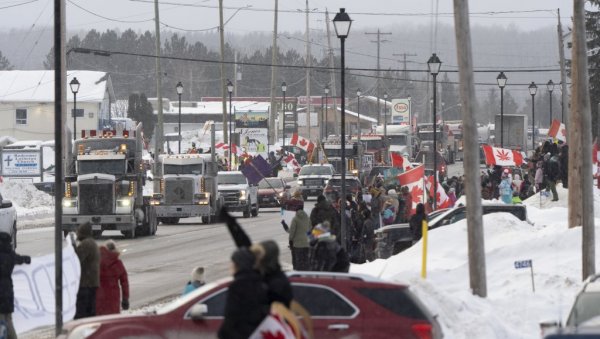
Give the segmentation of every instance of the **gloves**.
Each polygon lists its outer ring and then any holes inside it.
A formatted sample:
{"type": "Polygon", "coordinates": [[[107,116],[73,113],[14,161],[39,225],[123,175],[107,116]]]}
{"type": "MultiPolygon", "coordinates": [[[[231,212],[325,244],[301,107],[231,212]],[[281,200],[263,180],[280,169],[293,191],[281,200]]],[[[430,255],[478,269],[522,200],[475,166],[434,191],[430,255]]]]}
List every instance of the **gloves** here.
{"type": "Polygon", "coordinates": [[[29,256],[24,256],[23,261],[26,264],[30,264],[31,262],[31,257],[29,256]]]}
{"type": "Polygon", "coordinates": [[[125,299],[123,301],[122,299],[121,305],[123,310],[128,310],[129,308],[129,301],[125,299]]]}

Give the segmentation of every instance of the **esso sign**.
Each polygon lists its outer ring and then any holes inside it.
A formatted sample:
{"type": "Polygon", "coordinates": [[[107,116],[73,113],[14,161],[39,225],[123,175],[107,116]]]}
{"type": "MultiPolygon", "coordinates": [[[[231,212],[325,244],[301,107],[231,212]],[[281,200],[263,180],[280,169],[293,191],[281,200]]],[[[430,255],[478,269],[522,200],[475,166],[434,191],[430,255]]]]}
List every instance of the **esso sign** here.
{"type": "Polygon", "coordinates": [[[407,111],[408,109],[408,105],[405,103],[398,103],[394,105],[394,110],[397,112],[403,113],[407,111]]]}

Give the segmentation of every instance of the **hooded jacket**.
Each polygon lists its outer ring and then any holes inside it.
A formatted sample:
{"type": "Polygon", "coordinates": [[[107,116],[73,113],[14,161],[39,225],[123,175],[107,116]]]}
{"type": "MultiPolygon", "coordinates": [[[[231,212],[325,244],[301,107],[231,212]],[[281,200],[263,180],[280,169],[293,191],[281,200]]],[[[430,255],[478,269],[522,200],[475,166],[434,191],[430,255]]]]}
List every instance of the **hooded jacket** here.
{"type": "Polygon", "coordinates": [[[98,247],[92,236],[92,226],[88,222],[79,226],[77,230],[77,239],[80,243],[76,246],[75,250],[80,262],[81,270],[80,287],[99,287],[99,275],[100,255],[98,247]]]}
{"type": "Polygon", "coordinates": [[[15,253],[10,242],[10,235],[4,233],[0,233],[0,314],[9,314],[14,312],[14,294],[12,277],[12,273],[15,265],[25,264],[23,263],[29,264],[32,259],[28,256],[22,256],[15,253]]]}
{"type": "Polygon", "coordinates": [[[311,212],[310,218],[311,224],[313,227],[320,223],[328,220],[333,229],[339,223],[336,217],[336,213],[334,209],[330,203],[326,200],[324,196],[319,196],[317,203],[311,212]]]}
{"type": "Polygon", "coordinates": [[[96,294],[96,315],[116,314],[120,313],[121,301],[121,295],[123,300],[129,300],[129,288],[127,271],[119,257],[119,253],[108,250],[104,245],[100,249],[100,285],[96,294]]]}
{"type": "Polygon", "coordinates": [[[311,227],[311,222],[307,214],[304,210],[297,210],[296,214],[292,220],[289,232],[289,240],[295,248],[309,248],[307,234],[311,227]]]}

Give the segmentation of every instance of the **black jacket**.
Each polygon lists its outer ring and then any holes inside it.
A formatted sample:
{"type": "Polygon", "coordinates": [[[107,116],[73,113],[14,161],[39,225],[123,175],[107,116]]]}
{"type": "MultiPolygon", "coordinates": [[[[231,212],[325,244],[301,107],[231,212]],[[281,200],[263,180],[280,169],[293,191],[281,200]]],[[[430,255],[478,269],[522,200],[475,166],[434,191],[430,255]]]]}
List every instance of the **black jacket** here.
{"type": "Polygon", "coordinates": [[[336,238],[328,236],[330,237],[319,238],[314,242],[310,260],[310,269],[314,271],[343,272],[348,272],[350,263],[349,258],[347,253],[335,239],[336,238]]]}
{"type": "Polygon", "coordinates": [[[422,220],[426,220],[426,216],[423,212],[422,214],[414,214],[410,219],[409,224],[411,232],[413,236],[413,241],[416,241],[421,239],[422,235],[422,220]]]}
{"type": "Polygon", "coordinates": [[[29,256],[23,256],[16,254],[10,247],[10,250],[0,249],[0,313],[5,314],[9,314],[14,312],[14,293],[13,288],[12,273],[15,265],[20,265],[26,263],[30,263],[31,259],[29,256]]]}
{"type": "Polygon", "coordinates": [[[269,306],[267,294],[267,289],[260,274],[254,270],[242,270],[235,273],[233,282],[229,285],[224,313],[224,320],[218,332],[219,339],[247,339],[255,330],[269,312],[269,306]]]}
{"type": "Polygon", "coordinates": [[[268,290],[267,295],[269,305],[273,302],[279,302],[283,304],[289,308],[293,298],[293,294],[291,284],[285,273],[280,270],[279,271],[264,275],[264,280],[267,286],[268,290]]]}

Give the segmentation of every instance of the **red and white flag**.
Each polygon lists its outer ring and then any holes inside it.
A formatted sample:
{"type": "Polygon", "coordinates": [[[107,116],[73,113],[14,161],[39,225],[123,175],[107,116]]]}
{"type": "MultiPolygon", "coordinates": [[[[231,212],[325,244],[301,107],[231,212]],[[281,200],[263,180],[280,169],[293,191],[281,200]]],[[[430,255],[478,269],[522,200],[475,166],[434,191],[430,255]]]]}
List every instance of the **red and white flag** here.
{"type": "MultiPolygon", "coordinates": [[[[225,143],[221,142],[215,144],[215,151],[221,154],[225,152],[227,150],[229,150],[229,145],[225,143]]],[[[236,146],[237,145],[233,143],[232,146],[232,152],[238,156],[241,156],[243,153],[242,149],[236,146]]]]}
{"type": "Polygon", "coordinates": [[[411,195],[412,203],[412,209],[411,214],[415,214],[417,204],[423,202],[424,196],[423,188],[424,186],[424,165],[420,165],[407,171],[403,173],[398,175],[398,179],[400,186],[407,186],[411,195]]]}
{"type": "Polygon", "coordinates": [[[296,133],[294,133],[290,142],[291,145],[298,147],[309,153],[313,150],[315,145],[309,140],[305,138],[300,136],[296,133]]]}
{"type": "MultiPolygon", "coordinates": [[[[598,140],[596,140],[593,145],[593,151],[592,156],[593,164],[597,164],[600,158],[600,151],[598,145],[598,140]]],[[[0,178],[1,180],[1,176],[0,178]]]]}
{"type": "Polygon", "coordinates": [[[294,154],[290,153],[283,159],[287,166],[292,168],[292,170],[296,173],[298,173],[300,171],[301,167],[297,160],[295,158],[294,154]]]}
{"type": "MultiPolygon", "coordinates": [[[[452,207],[450,199],[447,195],[443,187],[439,181],[437,183],[437,190],[436,209],[443,209],[452,207]]],[[[426,187],[429,193],[429,197],[433,197],[434,193],[433,186],[434,179],[433,176],[428,176],[426,183],[426,187]]]]}
{"type": "Polygon", "coordinates": [[[512,166],[521,166],[523,163],[523,156],[521,152],[509,149],[500,148],[494,147],[487,145],[482,145],[485,157],[485,161],[487,165],[512,166]]]}
{"type": "Polygon", "coordinates": [[[232,145],[232,153],[237,155],[238,157],[242,155],[244,153],[243,150],[234,143],[232,145]]]}
{"type": "Polygon", "coordinates": [[[557,119],[553,119],[550,128],[548,132],[548,136],[550,136],[565,143],[567,142],[567,137],[566,126],[558,120],[557,119]]]}
{"type": "Polygon", "coordinates": [[[392,165],[394,167],[400,168],[406,171],[411,169],[413,167],[412,166],[409,159],[403,156],[399,153],[397,152],[392,152],[390,153],[391,157],[392,165]]]}

